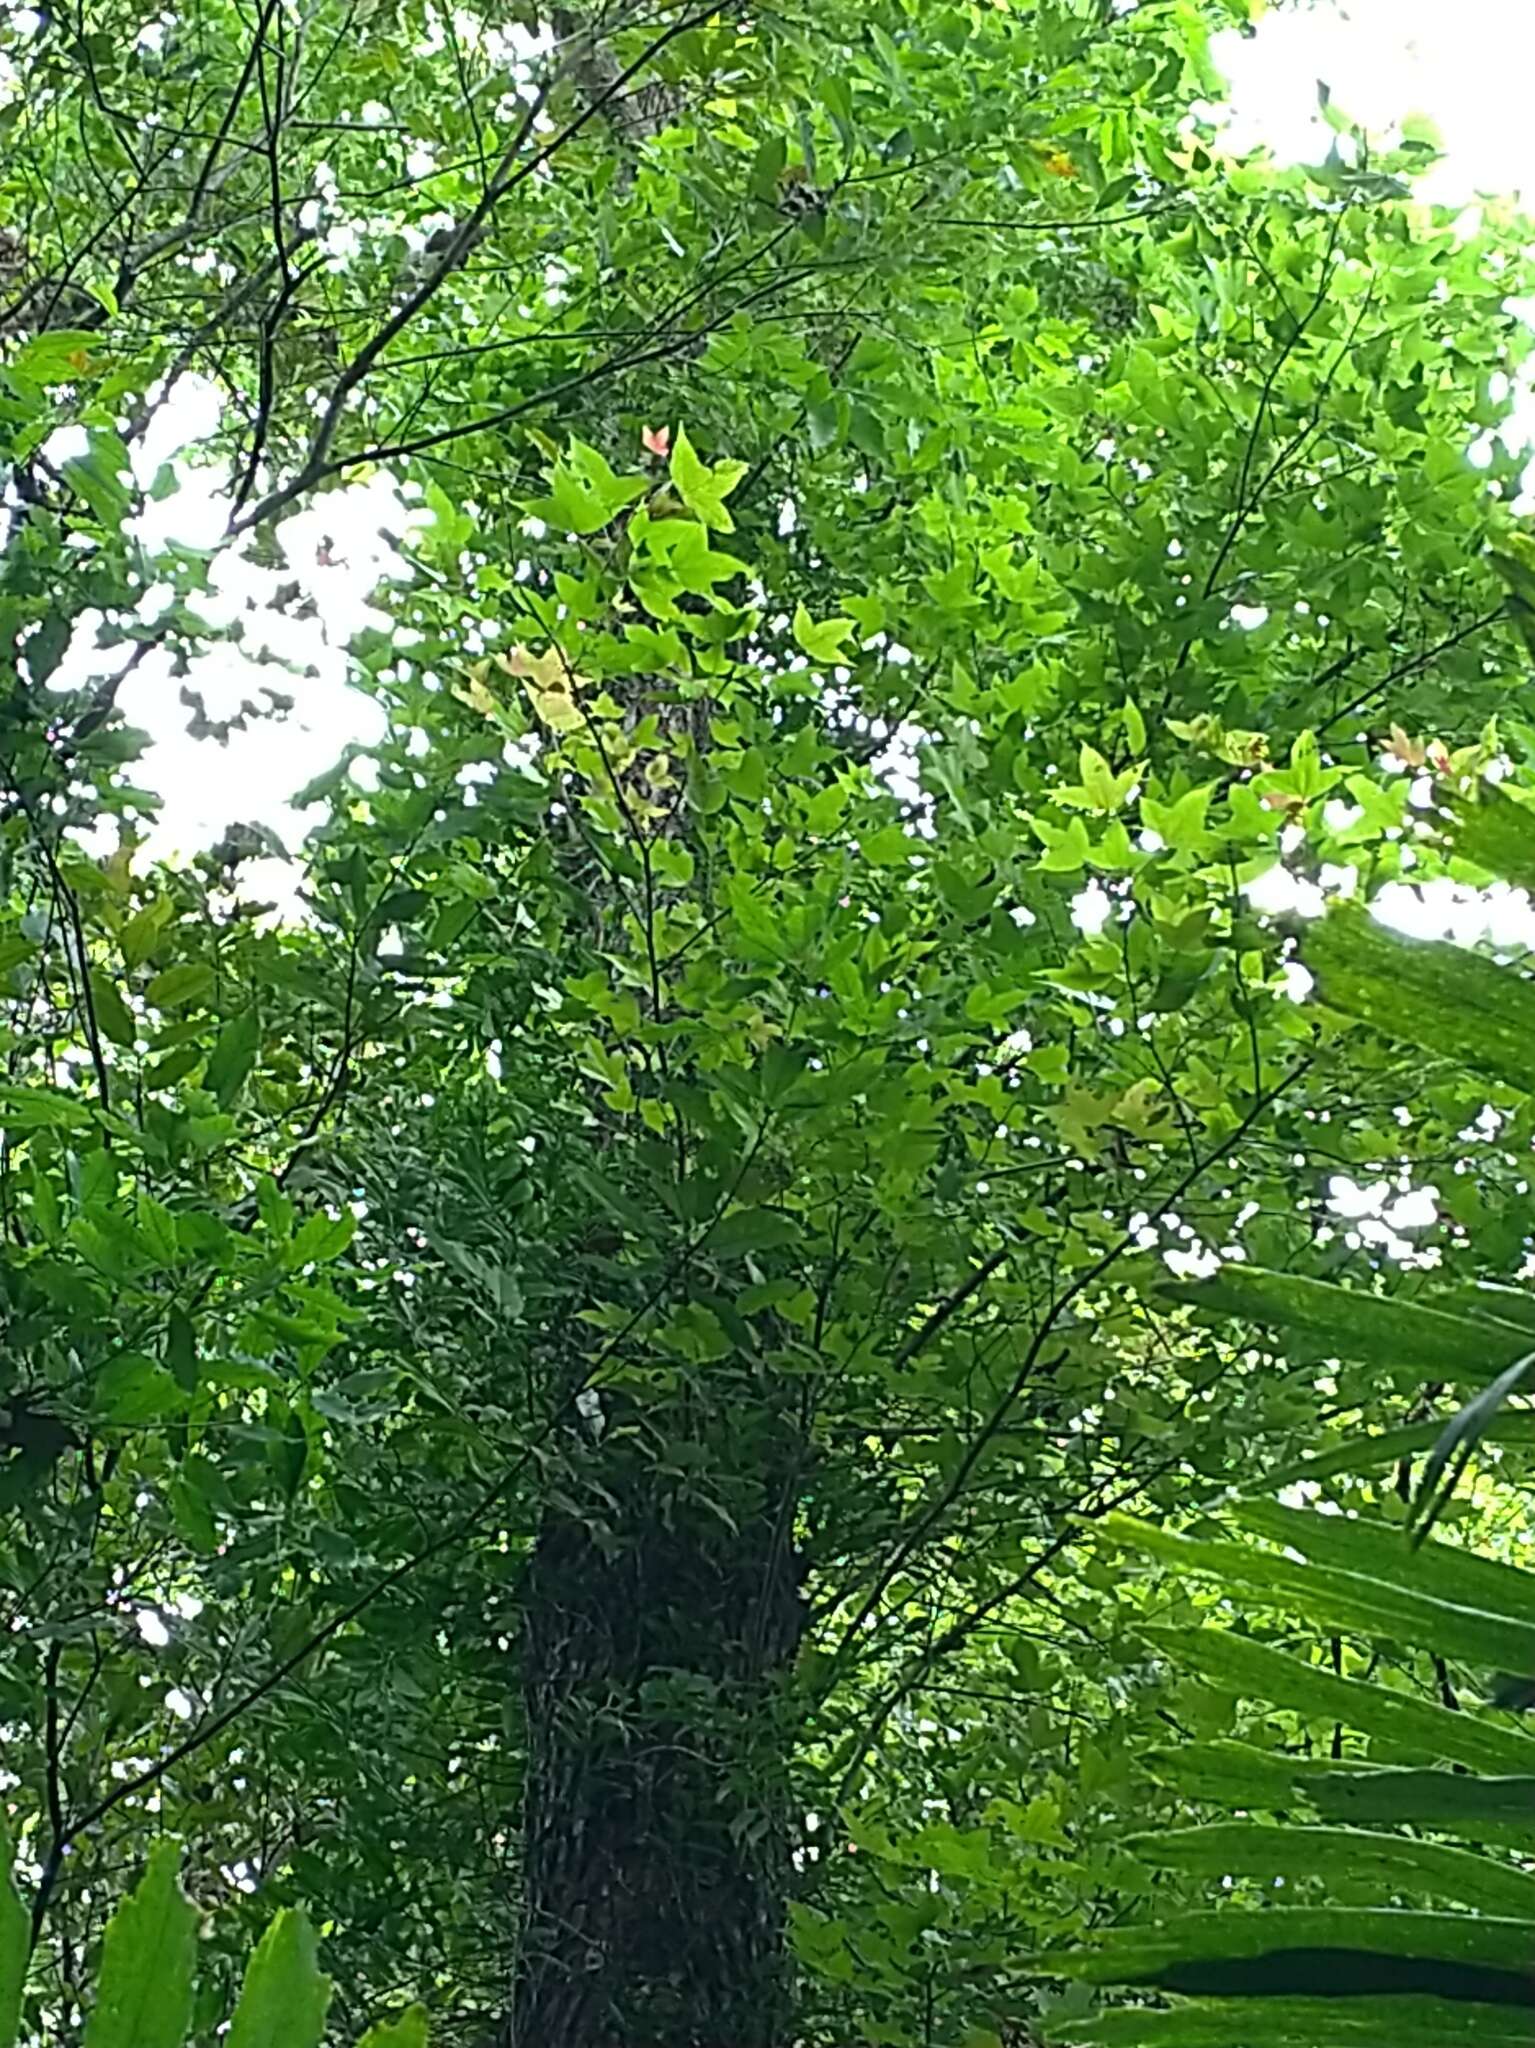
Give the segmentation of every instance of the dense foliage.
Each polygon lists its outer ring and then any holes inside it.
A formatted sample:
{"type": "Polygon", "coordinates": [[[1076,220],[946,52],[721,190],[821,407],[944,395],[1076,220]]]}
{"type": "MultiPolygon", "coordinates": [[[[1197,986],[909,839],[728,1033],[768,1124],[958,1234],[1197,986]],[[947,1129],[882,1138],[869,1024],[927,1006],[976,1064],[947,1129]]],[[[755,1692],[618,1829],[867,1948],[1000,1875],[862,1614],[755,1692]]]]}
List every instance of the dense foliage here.
{"type": "MultiPolygon", "coordinates": [[[[1234,1489],[1251,1498],[1234,1526],[1275,1537],[1273,1491],[1298,1485],[1389,1547],[1366,1575],[1419,1585],[1405,1541],[1410,1471],[1443,1414],[1522,1361],[1521,1317],[1467,1306],[1477,1283],[1519,1288],[1530,1252],[1528,578],[1515,512],[1522,458],[1499,430],[1530,348],[1521,226],[1492,206],[1457,217],[1413,197],[1434,149],[1411,121],[1387,149],[1328,107],[1337,146],[1307,172],[1222,155],[1204,103],[1219,91],[1207,38],[1247,20],[1245,0],[880,0],[737,16],[666,6],[444,11],[430,0],[205,1],[154,20],[114,0],[0,26],[0,1692],[6,1799],[30,1953],[21,2038],[72,2039],[153,1842],[182,1843],[182,1882],[207,1912],[189,2038],[209,2042],[233,2009],[247,1954],[268,1926],[322,1932],[334,2039],[646,2044],[1021,2042],[1081,2023],[1083,1936],[1218,1896],[1228,1927],[1272,1865],[1228,1836],[1180,1859],[1124,1850],[1342,1729],[1327,1690],[1266,1691],[1177,1645],[1214,1597],[1226,1641],[1374,1676],[1482,1733],[1459,1750],[1370,1723],[1370,1763],[1491,1767],[1528,1737],[1478,1711],[1484,1634],[1413,1633],[1424,1610],[1347,1605],[1202,1520],[1234,1489]],[[282,829],[235,809],[217,838],[160,858],[156,775],[294,760],[331,730],[322,771],[282,829]],[[1364,899],[1455,944],[1428,951],[1364,914],[1364,899]]],[[[1351,1902],[1486,1906],[1528,1883],[1493,1836],[1475,1891],[1437,1890],[1439,1809],[1398,1807],[1425,1845],[1414,1857],[1316,1845],[1351,1902]]],[[[1441,1515],[1436,1548],[1521,1550],[1530,1441],[1515,1404],[1464,1431],[1496,1448],[1441,1515]]],[[[172,1856],[150,1860],[147,1895],[178,1917],[172,1856]]],[[[1305,1848],[1271,1867],[1314,1907],[1305,1848]]]]}

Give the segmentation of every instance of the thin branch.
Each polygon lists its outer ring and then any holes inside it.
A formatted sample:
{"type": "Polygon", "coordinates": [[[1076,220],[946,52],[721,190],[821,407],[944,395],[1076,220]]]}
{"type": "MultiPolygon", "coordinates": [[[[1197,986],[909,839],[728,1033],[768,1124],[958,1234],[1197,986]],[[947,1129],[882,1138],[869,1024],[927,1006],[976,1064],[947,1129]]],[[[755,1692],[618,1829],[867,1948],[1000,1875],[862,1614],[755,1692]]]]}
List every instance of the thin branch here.
{"type": "MultiPolygon", "coordinates": [[[[895,1577],[962,1492],[987,1446],[1002,1428],[1038,1364],[1045,1345],[1068,1308],[1135,1247],[1137,1237],[1127,1231],[1055,1296],[1039,1323],[1012,1380],[968,1444],[950,1476],[933,1500],[914,1516],[906,1532],[897,1538],[830,1662],[827,1685],[843,1671],[849,1651],[895,1577]]],[[[1290,1066],[1276,1084],[1256,1098],[1244,1118],[1205,1159],[1191,1166],[1149,1215],[1149,1222],[1163,1217],[1191,1190],[1203,1173],[1227,1156],[1292,1082],[1313,1063],[1309,1053],[1290,1066]]],[[[1009,1245],[985,1261],[922,1326],[916,1338],[924,1344],[1011,1254],[1009,1245]]],[[[911,1343],[899,1354],[901,1361],[912,1355],[911,1343]]]]}
{"type": "MultiPolygon", "coordinates": [[[[498,1506],[544,1448],[542,1435],[511,1460],[499,1478],[484,1489],[478,1499],[436,1537],[391,1568],[319,1626],[289,1654],[241,1692],[237,1698],[132,1777],[121,1782],[73,1819],[67,1819],[51,1853],[61,1864],[68,1847],[126,1801],[152,1788],[186,1758],[200,1751],[273,1692],[320,1649],[372,1605],[422,1567],[460,1543],[498,1506]]],[[[632,1333],[665,1299],[674,1283],[706,1241],[737,1196],[771,1124],[770,1114],[764,1116],[732,1179],[722,1191],[712,1212],[680,1247],[652,1289],[582,1371],[545,1420],[544,1433],[575,1410],[580,1394],[602,1384],[601,1373],[632,1333]]],[[[47,1900],[35,1915],[34,1941],[46,1910],[47,1900]]]]}
{"type": "MultiPolygon", "coordinates": [[[[301,469],[291,480],[266,495],[252,510],[230,521],[231,535],[264,523],[342,465],[332,461],[331,450],[350,396],[368,376],[392,341],[423,309],[478,241],[482,229],[499,203],[546,164],[674,40],[714,19],[714,8],[680,17],[657,34],[642,52],[552,138],[527,159],[521,154],[555,81],[547,78],[530,100],[492,178],[424,278],[359,351],[335,383],[301,469]]],[[[449,433],[391,451],[403,455],[453,436],[449,433]]],[[[384,459],[380,451],[370,451],[347,462],[384,459]]],[[[529,407],[507,409],[494,420],[511,419],[529,407]]]]}
{"type": "Polygon", "coordinates": [[[1359,711],[1381,692],[1425,668],[1442,654],[1470,639],[1507,616],[1501,604],[1445,636],[1428,648],[1398,664],[1315,728],[1319,735],[1359,711]]]}

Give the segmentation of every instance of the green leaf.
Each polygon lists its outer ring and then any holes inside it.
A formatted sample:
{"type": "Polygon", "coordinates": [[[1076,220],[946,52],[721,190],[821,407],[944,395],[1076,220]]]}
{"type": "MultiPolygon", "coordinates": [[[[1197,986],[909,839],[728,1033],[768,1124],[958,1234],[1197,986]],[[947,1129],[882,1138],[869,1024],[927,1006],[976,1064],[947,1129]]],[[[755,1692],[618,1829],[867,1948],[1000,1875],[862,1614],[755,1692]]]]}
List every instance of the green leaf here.
{"type": "Polygon", "coordinates": [[[1507,1837],[1518,1846],[1535,1826],[1535,1776],[1495,1776],[1429,1768],[1363,1767],[1346,1761],[1278,1754],[1224,1738],[1149,1751],[1144,1766],[1158,1783],[1194,1800],[1246,1812],[1255,1809],[1289,1815],[1306,1806],[1325,1819],[1351,1824],[1414,1823],[1479,1842],[1492,1833],[1507,1837]]]}
{"type": "Polygon", "coordinates": [[[0,1119],[10,1131],[49,1128],[78,1128],[89,1126],[93,1121],[92,1105],[83,1098],[72,1098],[56,1090],[0,1086],[0,1119]]]}
{"type": "MultiPolygon", "coordinates": [[[[1090,1947],[1061,1959],[1062,1973],[1101,1983],[1138,1984],[1173,1990],[1184,1987],[1197,1964],[1293,1955],[1299,1951],[1340,1951],[1359,1957],[1395,1956],[1467,1964],[1523,1974],[1535,1949],[1535,1920],[1382,1907],[1288,1907],[1272,1912],[1213,1911],[1187,1913],[1149,1927],[1118,1930],[1099,1937],[1090,1947]]],[[[1338,1955],[1338,1978],[1345,1974],[1343,1954],[1338,1955]]]]}
{"type": "Polygon", "coordinates": [[[797,1242],[799,1231],[794,1219],[780,1211],[759,1208],[737,1210],[724,1217],[711,1230],[704,1244],[708,1252],[721,1259],[739,1258],[754,1252],[778,1248],[797,1242]]]}
{"type": "Polygon", "coordinates": [[[14,1852],[3,1809],[0,1809],[0,2048],[13,2048],[19,2027],[21,2005],[30,1950],[30,1920],[17,1891],[13,1878],[14,1852]]]}
{"type": "Polygon", "coordinates": [[[151,1848],[143,1877],[133,1892],[118,1906],[106,1928],[95,2001],[84,2034],[84,2048],[182,2048],[191,2022],[198,1914],[179,1884],[180,1846],[164,1837],[151,1848]]]}
{"type": "Polygon", "coordinates": [[[222,1028],[209,1059],[205,1075],[205,1084],[223,1107],[228,1108],[235,1100],[254,1063],[260,1044],[260,1025],[258,1013],[251,1007],[228,1021],[222,1028]]]}
{"type": "Polygon", "coordinates": [[[159,896],[139,910],[124,925],[119,936],[119,942],[125,962],[130,969],[143,965],[154,952],[164,928],[172,915],[174,905],[168,896],[159,896]]]}
{"type": "Polygon", "coordinates": [[[1445,1426],[1425,1464],[1412,1505],[1411,1523],[1415,1542],[1421,1542],[1439,1520],[1453,1496],[1468,1462],[1510,1396],[1525,1385],[1535,1364],[1535,1351],[1531,1351],[1497,1376],[1490,1385],[1462,1406],[1445,1426]]]}
{"type": "MultiPolygon", "coordinates": [[[[1079,748],[1078,768],[1081,787],[1080,798],[1093,810],[1104,813],[1114,813],[1120,809],[1142,771],[1133,763],[1117,775],[1101,752],[1084,741],[1079,748]]],[[[1061,800],[1074,793],[1063,790],[1057,793],[1061,800]]]]}
{"type": "Polygon", "coordinates": [[[1152,1749],[1141,1760],[1156,1782],[1200,1802],[1246,1810],[1292,1811],[1303,1798],[1311,1799],[1307,1771],[1346,1768],[1281,1755],[1230,1739],[1183,1742],[1175,1749],[1152,1749]]]}
{"type": "Polygon", "coordinates": [[[1408,1300],[1373,1295],[1333,1283],[1232,1262],[1207,1279],[1183,1282],[1157,1277],[1155,1291],[1215,1316],[1241,1318],[1278,1331],[1293,1331],[1325,1347],[1326,1354],[1394,1368],[1417,1368],[1429,1373],[1483,1380],[1490,1369],[1502,1369],[1523,1357],[1529,1346],[1528,1333],[1497,1321],[1447,1313],[1434,1307],[1430,1296],[1408,1300]]]}
{"type": "Polygon", "coordinates": [[[359,2048],[428,2048],[429,2020],[426,2008],[420,2005],[414,2005],[396,2021],[379,2023],[370,2028],[359,2044],[359,2048]]]}
{"type": "Polygon", "coordinates": [[[292,1408],[283,1413],[274,1405],[268,1411],[277,1434],[268,1447],[268,1459],[288,1501],[294,1500],[309,1462],[310,1442],[302,1415],[292,1408]]]}
{"type": "Polygon", "coordinates": [[[130,467],[128,453],[120,437],[112,432],[97,428],[90,430],[88,451],[85,455],[65,461],[61,466],[61,473],[73,490],[83,499],[99,522],[110,531],[118,526],[130,508],[132,500],[124,478],[130,467]]]}
{"type": "Polygon", "coordinates": [[[1321,1514],[1266,1501],[1236,1505],[1231,1514],[1239,1523],[1310,1558],[1408,1589],[1435,1601],[1512,1619],[1527,1627],[1535,1627],[1535,1573],[1472,1552],[1450,1542],[1436,1541],[1410,1547],[1404,1530],[1361,1517],[1321,1514]]]}
{"type": "MultiPolygon", "coordinates": [[[[1495,1613],[1477,1612],[1434,1599],[1410,1583],[1412,1558],[1404,1543],[1397,1554],[1395,1573],[1361,1573],[1296,1562],[1280,1553],[1238,1543],[1210,1541],[1179,1536],[1118,1512],[1091,1525],[1102,1540],[1140,1549],[1175,1567],[1218,1578],[1224,1586],[1240,1588],[1263,1604],[1280,1606],[1329,1630],[1398,1638],[1468,1660],[1535,1672],[1535,1627],[1495,1613]]],[[[1333,1518],[1299,1516],[1301,1521],[1333,1518]]],[[[1354,1526],[1337,1518],[1345,1531],[1354,1526]]]]}
{"type": "Polygon", "coordinates": [[[8,364],[9,371],[43,384],[73,383],[89,372],[92,352],[100,347],[102,337],[93,330],[49,329],[29,339],[17,351],[8,364]]]}
{"type": "Polygon", "coordinates": [[[209,1501],[184,1468],[169,1483],[167,1494],[173,1519],[182,1533],[197,1551],[205,1556],[213,1556],[217,1551],[219,1539],[218,1528],[209,1501]]]}
{"type": "Polygon", "coordinates": [[[170,1210],[141,1189],[135,1205],[135,1219],[139,1242],[158,1268],[167,1269],[175,1267],[180,1255],[176,1219],[170,1210]]]}
{"type": "Polygon", "coordinates": [[[114,980],[98,970],[91,973],[90,980],[93,1012],[98,1025],[104,1036],[114,1044],[129,1049],[133,1047],[136,1035],[136,1023],[114,980]]]}
{"type": "Polygon", "coordinates": [[[1177,1630],[1149,1624],[1140,1631],[1170,1661],[1191,1671],[1218,1689],[1296,1712],[1309,1721],[1343,1725],[1420,1758],[1456,1762],[1478,1770],[1522,1775],[1535,1771],[1535,1737],[1379,1685],[1344,1677],[1217,1626],[1177,1630]]]}
{"type": "Polygon", "coordinates": [[[282,1192],[273,1176],[263,1175],[257,1180],[256,1195],[258,1214],[264,1226],[274,1237],[287,1238],[292,1231],[295,1214],[293,1200],[282,1192]]]}
{"type": "Polygon", "coordinates": [[[111,1361],[101,1372],[95,1386],[94,1407],[102,1422],[126,1428],[154,1421],[184,1410],[185,1396],[170,1372],[150,1358],[135,1354],[124,1354],[111,1361]]]}
{"type": "Polygon", "coordinates": [[[1304,962],[1316,979],[1316,1000],[1365,1022],[1389,1039],[1527,1091],[1535,1088],[1535,987],[1513,970],[1447,942],[1412,939],[1388,930],[1362,910],[1339,909],[1317,923],[1302,948],[1304,962]]]}
{"type": "Polygon", "coordinates": [[[1535,889],[1535,811],[1511,795],[1482,784],[1473,798],[1453,797],[1448,801],[1452,819],[1445,836],[1454,853],[1512,887],[1535,889]]]}
{"type": "Polygon", "coordinates": [[[700,459],[692,445],[684,426],[678,430],[670,458],[670,477],[685,505],[707,528],[723,532],[734,531],[734,523],[724,502],[747,472],[749,464],[736,460],[722,461],[711,468],[700,459]]]}
{"type": "Polygon", "coordinates": [[[749,186],[754,198],[766,204],[775,204],[777,197],[777,182],[785,166],[787,158],[787,146],[785,138],[780,134],[767,136],[759,146],[749,174],[749,186]]]}
{"type": "Polygon", "coordinates": [[[199,1063],[202,1057],[201,1049],[194,1043],[187,1043],[176,1047],[155,1063],[147,1077],[150,1086],[158,1090],[169,1087],[189,1074],[199,1063]]]}
{"type": "Polygon", "coordinates": [[[643,476],[618,477],[597,449],[579,440],[573,440],[564,458],[554,464],[549,497],[536,501],[528,508],[560,531],[590,536],[610,524],[620,511],[643,496],[649,485],[643,476]]]}
{"type": "MultiPolygon", "coordinates": [[[[1263,1476],[1257,1490],[1268,1493],[1292,1483],[1374,1470],[1392,1464],[1434,1444],[1444,1427],[1437,1419],[1374,1433],[1362,1429],[1343,1438],[1323,1450],[1278,1466],[1263,1476]]],[[[1491,1422],[1484,1434],[1486,1440],[1522,1444],[1535,1444],[1535,1413],[1527,1411],[1505,1411],[1491,1422]]]]}
{"type": "Polygon", "coordinates": [[[1306,1782],[1306,1795],[1317,1811],[1328,1817],[1356,1822],[1405,1822],[1480,1839],[1486,1829],[1508,1829],[1522,1846],[1535,1828],[1535,1776],[1485,1776],[1435,1770],[1385,1769],[1365,1772],[1337,1770],[1306,1782]]]}
{"type": "Polygon", "coordinates": [[[1209,802],[1215,786],[1207,784],[1190,789],[1173,801],[1165,802],[1144,795],[1140,800],[1140,812],[1144,824],[1157,833],[1169,850],[1176,852],[1199,851],[1206,839],[1205,823],[1209,802]]]}
{"type": "Polygon", "coordinates": [[[1105,2011],[1091,2018],[1047,2026],[1048,2038],[1076,2048],[1528,2048],[1528,2017],[1515,2008],[1431,1997],[1395,1996],[1335,1999],[1302,1996],[1265,1998],[1260,2006],[1250,1999],[1200,1999],[1165,2010],[1132,2005],[1105,2011]]]}
{"type": "Polygon", "coordinates": [[[284,1908],[277,1914],[252,1956],[224,2048],[319,2048],[331,1992],[330,1982],[318,1971],[314,1935],[303,1909],[284,1908]]]}
{"type": "Polygon", "coordinates": [[[322,1210],[308,1215],[284,1250],[284,1263],[292,1270],[310,1263],[325,1264],[340,1256],[351,1242],[356,1230],[357,1218],[351,1208],[343,1208],[335,1218],[322,1210]]]}
{"type": "Polygon", "coordinates": [[[166,1334],[163,1351],[163,1363],[184,1393],[195,1392],[198,1382],[196,1335],[190,1319],[177,1307],[168,1313],[166,1334]]]}
{"type": "Polygon", "coordinates": [[[1144,1865],[1217,1880],[1240,1873],[1270,1886],[1277,1877],[1292,1882],[1320,1881],[1330,1885],[1378,1884],[1390,1896],[1454,1900],[1479,1912],[1527,1919],[1535,1914],[1535,1876],[1464,1849],[1353,1827],[1280,1826],[1248,1821],[1234,1821],[1128,1837],[1121,1845],[1124,1852],[1144,1865]]]}
{"type": "Polygon", "coordinates": [[[849,617],[839,616],[815,622],[802,602],[797,605],[793,618],[793,632],[797,643],[812,659],[829,662],[841,662],[845,657],[844,644],[848,635],[854,629],[855,621],[849,617]]]}
{"type": "Polygon", "coordinates": [[[1032,819],[1033,829],[1047,849],[1038,863],[1043,871],[1053,873],[1078,873],[1089,861],[1092,851],[1091,841],[1084,821],[1080,816],[1072,816],[1063,829],[1042,818],[1032,819]]]}
{"type": "Polygon", "coordinates": [[[215,977],[211,968],[199,963],[180,963],[165,970],[150,981],[146,993],[149,1001],[159,1009],[168,1010],[187,1007],[200,1001],[214,985],[215,977]]]}

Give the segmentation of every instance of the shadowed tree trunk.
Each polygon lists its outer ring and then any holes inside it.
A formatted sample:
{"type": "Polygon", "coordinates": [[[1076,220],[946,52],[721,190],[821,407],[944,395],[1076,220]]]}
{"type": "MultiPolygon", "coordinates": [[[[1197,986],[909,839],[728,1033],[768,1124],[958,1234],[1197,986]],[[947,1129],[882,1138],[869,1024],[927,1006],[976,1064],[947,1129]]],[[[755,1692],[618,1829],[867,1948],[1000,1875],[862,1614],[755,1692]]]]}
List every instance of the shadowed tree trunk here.
{"type": "Polygon", "coordinates": [[[571,1505],[548,1509],[524,1588],[523,1680],[527,1730],[523,1932],[510,2027],[515,2048],[784,2048],[790,1984],[784,1931],[789,1870],[783,1683],[803,1622],[792,1548],[792,1445],[756,1390],[753,1408],[713,1402],[710,1416],[612,1414],[603,1442],[572,1458],[571,1505]]]}

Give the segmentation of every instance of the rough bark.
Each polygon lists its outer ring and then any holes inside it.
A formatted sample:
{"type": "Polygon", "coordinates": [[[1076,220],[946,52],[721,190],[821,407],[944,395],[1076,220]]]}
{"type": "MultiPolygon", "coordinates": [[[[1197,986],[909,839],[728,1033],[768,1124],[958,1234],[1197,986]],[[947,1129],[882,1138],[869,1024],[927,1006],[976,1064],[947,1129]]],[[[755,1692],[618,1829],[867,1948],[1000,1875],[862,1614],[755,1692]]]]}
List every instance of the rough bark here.
{"type": "Polygon", "coordinates": [[[782,1680],[803,1626],[789,1524],[793,1453],[772,1417],[717,1405],[712,1418],[618,1416],[600,1445],[570,1463],[575,1499],[547,1511],[524,1588],[523,1683],[527,1730],[523,1933],[510,2022],[514,2048],[785,2048],[789,1984],[784,1931],[788,1880],[782,1680]]]}

